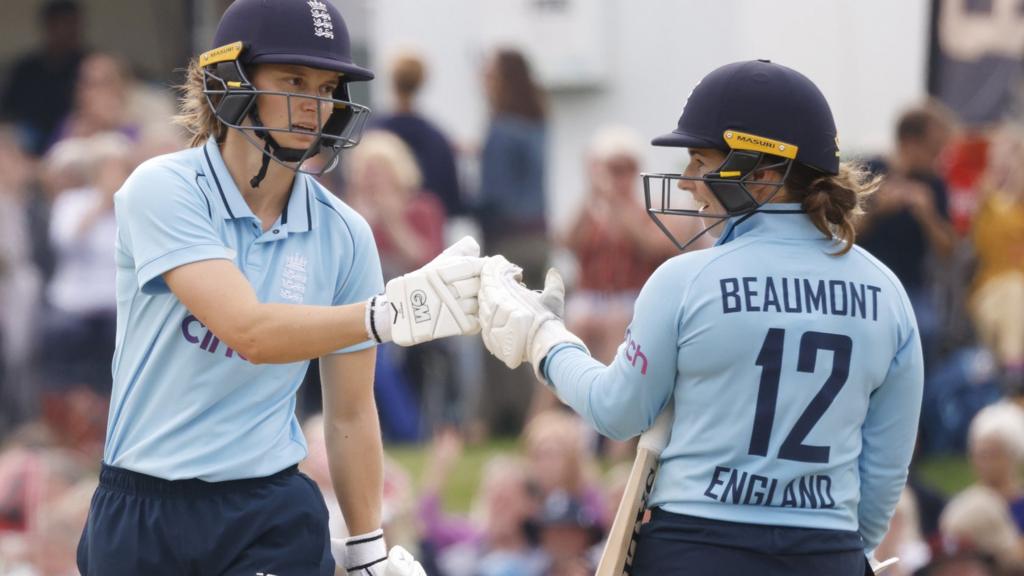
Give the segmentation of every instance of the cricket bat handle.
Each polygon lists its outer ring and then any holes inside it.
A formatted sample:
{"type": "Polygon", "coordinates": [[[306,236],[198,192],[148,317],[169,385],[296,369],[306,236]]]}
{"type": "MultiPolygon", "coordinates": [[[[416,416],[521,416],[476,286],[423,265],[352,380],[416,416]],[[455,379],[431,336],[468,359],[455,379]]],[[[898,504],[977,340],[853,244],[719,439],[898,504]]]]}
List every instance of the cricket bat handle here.
{"type": "Polygon", "coordinates": [[[653,485],[661,453],[669,441],[674,417],[674,412],[671,400],[656,419],[652,427],[643,433],[638,441],[637,454],[611,528],[595,576],[619,576],[628,575],[636,551],[636,537],[647,506],[648,499],[653,485]]]}
{"type": "Polygon", "coordinates": [[[641,435],[638,441],[638,446],[637,450],[646,449],[659,456],[668,443],[672,428],[674,417],[674,409],[670,402],[658,416],[650,428],[641,435]]]}

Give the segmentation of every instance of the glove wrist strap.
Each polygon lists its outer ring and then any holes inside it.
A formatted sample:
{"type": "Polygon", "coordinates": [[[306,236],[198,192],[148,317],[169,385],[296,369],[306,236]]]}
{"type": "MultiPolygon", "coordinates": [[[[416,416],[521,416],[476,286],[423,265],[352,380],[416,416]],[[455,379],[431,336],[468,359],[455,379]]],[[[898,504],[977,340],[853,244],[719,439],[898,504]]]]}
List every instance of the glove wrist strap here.
{"type": "Polygon", "coordinates": [[[365,327],[368,338],[372,339],[379,344],[391,341],[391,322],[389,314],[389,307],[387,298],[385,294],[380,294],[373,297],[368,301],[365,309],[364,322],[365,327]]]}
{"type": "Polygon", "coordinates": [[[378,529],[372,532],[348,538],[345,542],[346,551],[345,556],[346,571],[351,572],[364,569],[387,560],[387,550],[382,529],[378,529]]]}

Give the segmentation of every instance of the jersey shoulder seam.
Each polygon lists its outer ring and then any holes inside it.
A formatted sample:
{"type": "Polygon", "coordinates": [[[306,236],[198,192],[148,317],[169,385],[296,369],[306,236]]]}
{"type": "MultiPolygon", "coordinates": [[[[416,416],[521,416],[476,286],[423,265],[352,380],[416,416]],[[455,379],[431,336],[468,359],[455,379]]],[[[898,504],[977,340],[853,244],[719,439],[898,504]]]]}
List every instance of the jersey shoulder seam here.
{"type": "Polygon", "coordinates": [[[336,202],[344,204],[338,199],[332,195],[327,199],[321,197],[330,193],[318,183],[313,182],[312,192],[316,201],[324,205],[336,215],[343,225],[348,236],[350,244],[352,247],[352,252],[348,268],[343,279],[337,288],[339,289],[348,284],[355,267],[356,237],[348,220],[334,203],[336,202]],[[321,190],[326,194],[320,194],[321,190]]]}
{"type": "Polygon", "coordinates": [[[197,147],[167,154],[149,159],[139,165],[136,171],[144,174],[150,172],[168,173],[181,180],[182,184],[189,189],[197,189],[207,207],[208,214],[212,222],[212,204],[207,194],[198,182],[200,177],[208,180],[209,176],[205,172],[198,168],[190,155],[201,149],[197,147]]]}

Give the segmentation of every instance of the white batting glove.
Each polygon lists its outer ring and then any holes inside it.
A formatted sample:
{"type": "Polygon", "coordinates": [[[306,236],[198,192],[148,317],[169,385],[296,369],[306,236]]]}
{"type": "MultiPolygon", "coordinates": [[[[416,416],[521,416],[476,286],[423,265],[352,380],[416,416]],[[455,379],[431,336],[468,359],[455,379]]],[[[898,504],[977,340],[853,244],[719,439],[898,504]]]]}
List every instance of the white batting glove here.
{"type": "Polygon", "coordinates": [[[370,533],[343,539],[331,539],[332,554],[337,564],[345,569],[348,574],[363,576],[425,576],[425,571],[409,552],[400,546],[394,546],[388,554],[384,541],[382,529],[370,533]]]}
{"type": "Polygon", "coordinates": [[[476,334],[479,330],[477,293],[479,289],[479,275],[484,259],[479,257],[480,247],[473,238],[466,236],[449,247],[432,261],[417,270],[393,279],[387,283],[384,293],[373,298],[367,303],[365,321],[368,336],[380,343],[391,341],[403,346],[409,346],[447,336],[476,334]]]}
{"type": "Polygon", "coordinates": [[[553,268],[548,271],[543,292],[532,291],[520,283],[521,269],[499,255],[487,259],[482,271],[479,299],[483,341],[488,350],[510,368],[517,368],[524,360],[531,363],[539,380],[545,381],[539,369],[541,362],[554,347],[563,343],[570,343],[587,350],[582,341],[574,334],[566,329],[563,321],[565,288],[560,274],[553,268]]]}

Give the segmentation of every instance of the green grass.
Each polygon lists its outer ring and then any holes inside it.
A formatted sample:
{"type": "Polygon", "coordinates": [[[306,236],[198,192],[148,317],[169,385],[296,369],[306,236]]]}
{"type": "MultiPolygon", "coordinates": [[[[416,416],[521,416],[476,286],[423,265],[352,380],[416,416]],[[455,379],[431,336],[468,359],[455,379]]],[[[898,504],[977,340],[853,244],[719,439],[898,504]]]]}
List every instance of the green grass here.
{"type": "Polygon", "coordinates": [[[923,459],[918,468],[922,478],[929,486],[939,490],[947,495],[952,495],[974,482],[974,476],[966,459],[962,456],[940,456],[923,459]]]}
{"type": "MultiPolygon", "coordinates": [[[[503,453],[515,453],[518,449],[518,441],[514,439],[500,439],[473,446],[466,446],[460,460],[450,475],[443,497],[444,508],[449,511],[463,513],[468,512],[473,498],[476,493],[484,464],[493,456],[503,453]]],[[[428,444],[420,446],[413,445],[393,446],[386,447],[387,454],[401,465],[412,477],[414,484],[418,487],[430,454],[430,448],[428,444]]]]}
{"type": "MultiPolygon", "coordinates": [[[[518,441],[514,439],[500,439],[474,446],[467,446],[460,461],[451,475],[443,495],[444,508],[452,512],[467,513],[478,486],[482,469],[488,459],[497,454],[515,452],[518,448],[518,441]]],[[[943,456],[924,459],[918,468],[922,478],[926,484],[948,495],[952,495],[971,484],[975,480],[966,460],[963,456],[943,456]]],[[[417,446],[387,446],[386,452],[409,472],[416,486],[418,486],[430,454],[429,445],[417,446]]]]}

